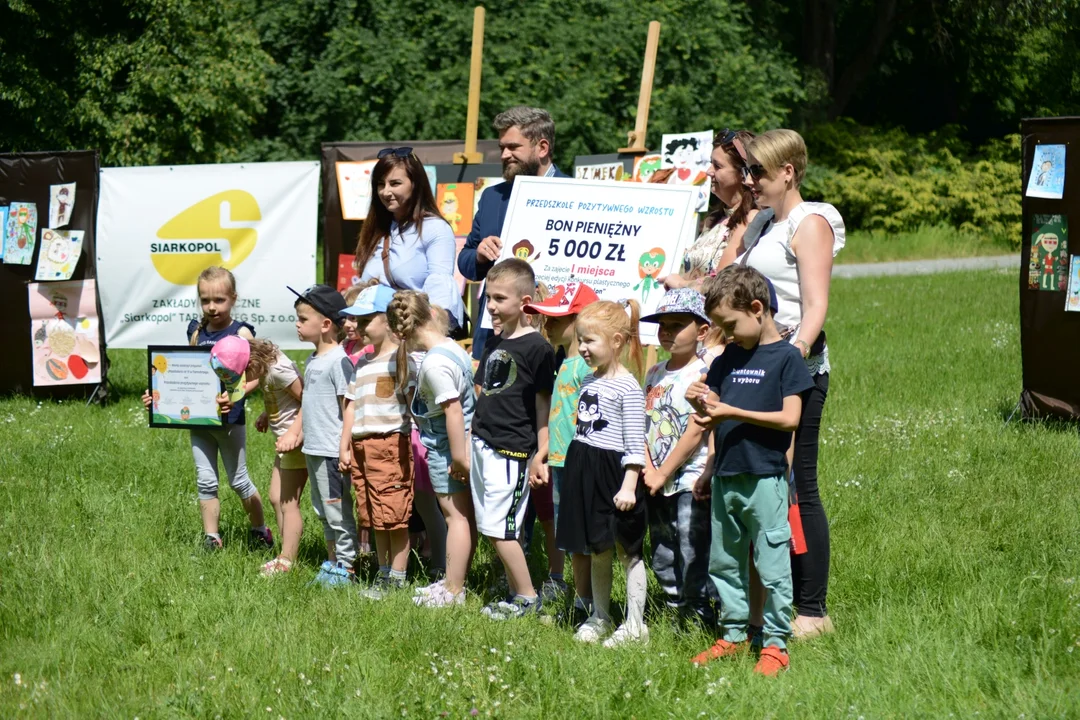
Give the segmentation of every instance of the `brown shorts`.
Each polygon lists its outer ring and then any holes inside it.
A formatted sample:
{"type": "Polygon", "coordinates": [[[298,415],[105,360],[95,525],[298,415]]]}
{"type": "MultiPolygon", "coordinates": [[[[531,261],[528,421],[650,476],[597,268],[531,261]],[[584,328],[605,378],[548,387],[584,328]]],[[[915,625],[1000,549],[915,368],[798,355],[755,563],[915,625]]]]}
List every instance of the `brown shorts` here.
{"type": "Polygon", "coordinates": [[[411,516],[414,493],[410,434],[392,433],[386,435],[353,438],[353,460],[351,470],[352,484],[355,492],[358,524],[363,527],[370,527],[376,530],[394,530],[407,528],[411,516]]]}

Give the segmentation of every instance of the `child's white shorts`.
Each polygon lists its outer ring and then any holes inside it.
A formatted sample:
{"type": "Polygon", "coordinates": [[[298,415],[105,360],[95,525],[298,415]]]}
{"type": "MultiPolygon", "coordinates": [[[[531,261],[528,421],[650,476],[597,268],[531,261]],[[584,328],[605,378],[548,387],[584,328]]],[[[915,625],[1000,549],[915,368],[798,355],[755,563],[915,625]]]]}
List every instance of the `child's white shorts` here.
{"type": "Polygon", "coordinates": [[[528,472],[531,455],[521,457],[497,451],[481,439],[474,436],[472,440],[472,449],[470,473],[470,486],[478,532],[486,537],[498,539],[517,539],[523,526],[529,497],[528,472]]]}

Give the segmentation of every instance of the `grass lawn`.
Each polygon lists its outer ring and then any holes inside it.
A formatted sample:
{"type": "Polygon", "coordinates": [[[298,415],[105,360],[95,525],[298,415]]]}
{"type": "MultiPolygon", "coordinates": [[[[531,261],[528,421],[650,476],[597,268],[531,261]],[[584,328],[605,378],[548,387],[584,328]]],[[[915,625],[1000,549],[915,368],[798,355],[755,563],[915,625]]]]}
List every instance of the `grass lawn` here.
{"type": "Polygon", "coordinates": [[[924,226],[914,231],[887,233],[880,231],[849,231],[844,250],[836,258],[836,263],[843,264],[919,260],[946,258],[962,258],[1013,254],[1020,251],[1001,239],[970,233],[963,233],[951,227],[924,226]]]}
{"type": "MultiPolygon", "coordinates": [[[[704,635],[675,633],[653,607],[651,645],[611,651],[574,645],[569,628],[532,621],[498,624],[480,617],[481,597],[473,596],[466,607],[443,612],[416,609],[405,596],[374,605],[351,593],[306,588],[321,557],[321,534],[309,506],[300,566],[289,576],[267,582],[256,574],[266,556],[244,549],[245,516],[229,489],[222,492],[226,551],[203,554],[188,440],[181,431],[149,430],[139,400],[145,364],[138,352],[113,352],[114,404],[105,409],[18,399],[0,400],[0,717],[469,717],[549,717],[1006,718],[1077,717],[1080,709],[1080,457],[1075,427],[1002,423],[1020,390],[1015,271],[836,281],[828,329],[834,370],[822,450],[822,492],[831,520],[833,544],[830,610],[838,629],[834,635],[792,647],[792,668],[776,680],[752,676],[750,658],[693,669],[687,659],[712,641],[704,635]]],[[[271,442],[251,431],[248,464],[265,496],[271,461],[271,442]]],[[[487,562],[475,565],[472,588],[485,586],[487,562]]]]}

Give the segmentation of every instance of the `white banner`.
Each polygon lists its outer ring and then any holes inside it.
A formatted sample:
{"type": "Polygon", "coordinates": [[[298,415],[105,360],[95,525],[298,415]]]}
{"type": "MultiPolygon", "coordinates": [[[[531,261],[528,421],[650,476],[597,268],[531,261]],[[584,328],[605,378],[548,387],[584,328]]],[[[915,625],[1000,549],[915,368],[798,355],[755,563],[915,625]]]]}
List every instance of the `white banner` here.
{"type": "MultiPolygon", "coordinates": [[[[665,291],[656,278],[678,271],[684,249],[693,241],[696,222],[694,207],[696,200],[695,187],[689,186],[531,177],[516,178],[501,234],[502,258],[518,257],[531,263],[538,279],[552,289],[571,280],[590,285],[603,300],[635,299],[641,304],[643,316],[654,311],[665,291]]],[[[642,343],[656,344],[656,324],[643,322],[640,327],[642,343]]],[[[490,328],[490,316],[484,311],[483,325],[490,328]]]]}
{"type": "Polygon", "coordinates": [[[268,338],[287,350],[304,348],[295,335],[294,295],[285,286],[302,290],[315,283],[319,169],[317,161],[102,169],[96,243],[98,282],[108,347],[143,348],[150,344],[183,344],[189,321],[202,317],[196,286],[197,276],[208,266],[219,265],[231,270],[236,278],[238,299],[231,317],[254,325],[257,337],[268,338]]]}

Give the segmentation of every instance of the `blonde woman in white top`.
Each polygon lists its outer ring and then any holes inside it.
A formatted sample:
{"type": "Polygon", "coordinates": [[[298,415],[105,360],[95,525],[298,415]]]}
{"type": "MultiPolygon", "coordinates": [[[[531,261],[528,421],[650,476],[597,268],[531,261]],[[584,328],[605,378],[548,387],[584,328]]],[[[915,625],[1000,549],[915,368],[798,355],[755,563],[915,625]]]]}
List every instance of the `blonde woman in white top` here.
{"type": "MultiPolygon", "coordinates": [[[[744,185],[747,162],[746,146],[754,137],[753,133],[725,129],[715,135],[708,174],[711,192],[720,202],[721,207],[706,218],[703,231],[685,253],[678,270],[661,279],[667,289],[690,287],[700,292],[703,279],[714,274],[731,260],[720,262],[726,248],[740,242],[748,224],[757,212],[752,194],[744,185]]],[[[664,178],[659,171],[651,181],[664,178]]]]}
{"type": "Polygon", "coordinates": [[[799,615],[792,627],[796,637],[809,637],[833,630],[826,606],[829,565],[829,525],[818,493],[817,472],[818,444],[822,411],[827,394],[830,367],[824,329],[827,314],[833,258],[845,244],[845,226],[839,213],[831,204],[803,202],[800,191],[808,160],[804,139],[795,131],[783,129],[766,132],[747,143],[748,165],[746,181],[759,208],[774,210],[774,220],[757,241],[744,248],[741,237],[725,255],[759,270],[773,283],[778,299],[777,326],[785,326],[788,340],[800,350],[816,383],[804,400],[802,419],[796,432],[793,469],[807,548],[806,554],[793,556],[794,595],[799,615]]]}

